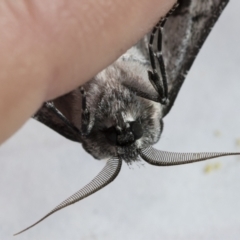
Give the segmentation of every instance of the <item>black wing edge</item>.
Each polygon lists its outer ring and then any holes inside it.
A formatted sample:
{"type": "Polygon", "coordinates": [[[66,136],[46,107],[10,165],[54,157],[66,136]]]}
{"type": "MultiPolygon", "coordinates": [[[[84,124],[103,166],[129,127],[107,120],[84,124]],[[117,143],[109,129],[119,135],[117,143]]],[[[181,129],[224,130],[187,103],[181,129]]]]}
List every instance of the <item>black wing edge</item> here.
{"type": "Polygon", "coordinates": [[[33,118],[47,126],[61,135],[65,137],[70,140],[77,142],[81,142],[82,135],[80,134],[81,118],[81,95],[79,90],[75,90],[71,92],[52,101],[53,107],[56,107],[66,118],[73,127],[69,127],[63,119],[56,114],[56,111],[53,111],[48,105],[48,103],[44,103],[42,106],[33,117],[33,118]]]}
{"type": "Polygon", "coordinates": [[[165,61],[166,69],[168,75],[169,99],[169,103],[165,106],[163,114],[165,116],[169,113],[174,103],[184,81],[186,76],[199,52],[201,48],[216,22],[229,1],[229,0],[179,0],[180,5],[168,20],[164,28],[163,39],[163,56],[165,61]]]}

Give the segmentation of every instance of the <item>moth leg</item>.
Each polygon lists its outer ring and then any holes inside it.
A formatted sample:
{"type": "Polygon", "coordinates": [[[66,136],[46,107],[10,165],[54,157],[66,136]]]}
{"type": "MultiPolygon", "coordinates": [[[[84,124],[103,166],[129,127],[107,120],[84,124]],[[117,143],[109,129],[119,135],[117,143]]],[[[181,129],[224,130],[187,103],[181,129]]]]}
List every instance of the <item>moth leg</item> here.
{"type": "Polygon", "coordinates": [[[64,123],[72,130],[75,132],[79,133],[80,134],[81,134],[80,130],[69,121],[60,111],[56,108],[52,102],[48,102],[44,103],[45,106],[46,107],[55,114],[58,118],[59,119],[64,123]]]}
{"type": "Polygon", "coordinates": [[[168,88],[166,71],[164,61],[162,54],[162,35],[164,26],[169,16],[171,16],[176,9],[179,5],[178,0],[174,5],[166,15],[166,16],[161,19],[160,19],[158,27],[158,32],[157,49],[156,57],[157,59],[159,64],[160,70],[162,77],[163,86],[165,98],[168,99],[168,88]]]}
{"type": "Polygon", "coordinates": [[[152,68],[152,72],[148,70],[148,73],[149,79],[155,89],[159,94],[160,99],[159,100],[160,103],[165,105],[167,103],[168,99],[168,88],[166,71],[164,61],[162,55],[162,34],[163,28],[166,22],[168,17],[173,13],[178,6],[178,1],[167,14],[165,17],[161,18],[157,25],[154,27],[150,36],[149,43],[149,52],[150,60],[152,68]],[[155,54],[153,48],[153,43],[155,39],[157,31],[158,32],[157,47],[157,51],[155,54]],[[157,58],[162,78],[162,82],[161,84],[160,77],[157,70],[155,61],[155,57],[157,58]]]}
{"type": "Polygon", "coordinates": [[[155,55],[153,49],[153,44],[155,37],[157,31],[159,27],[159,22],[153,29],[151,34],[148,46],[149,51],[150,63],[151,63],[152,71],[148,71],[148,76],[151,83],[155,89],[158,93],[160,98],[159,97],[159,101],[160,103],[165,105],[167,98],[166,100],[164,85],[161,84],[160,76],[159,76],[156,65],[155,59],[155,55]]]}
{"type": "Polygon", "coordinates": [[[89,133],[90,116],[90,113],[87,107],[86,102],[86,95],[85,91],[83,87],[82,88],[81,86],[80,91],[82,95],[82,114],[81,125],[81,129],[82,135],[88,135],[89,133]]]}
{"type": "Polygon", "coordinates": [[[168,99],[168,89],[167,78],[165,66],[164,61],[162,54],[162,34],[164,25],[167,19],[166,17],[162,19],[161,19],[158,26],[158,31],[157,48],[156,57],[158,61],[162,78],[163,89],[165,98],[168,99]]]}

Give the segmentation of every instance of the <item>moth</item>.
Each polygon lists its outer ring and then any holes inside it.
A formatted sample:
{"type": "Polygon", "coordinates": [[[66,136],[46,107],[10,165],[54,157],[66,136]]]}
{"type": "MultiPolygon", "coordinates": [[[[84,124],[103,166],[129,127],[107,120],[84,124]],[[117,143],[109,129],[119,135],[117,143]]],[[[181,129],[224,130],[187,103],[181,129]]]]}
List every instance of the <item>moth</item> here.
{"type": "Polygon", "coordinates": [[[163,128],[163,119],[170,111],[174,103],[189,70],[200,49],[218,18],[227,4],[229,0],[183,0],[176,3],[166,16],[161,19],[151,32],[125,53],[118,60],[98,74],[86,84],[71,92],[50,102],[46,102],[39,111],[35,114],[34,118],[51,128],[68,139],[81,143],[84,149],[96,159],[108,159],[106,165],[98,175],[89,183],[57,206],[40,220],[18,233],[19,234],[34,226],[57,211],[83,199],[104,187],[114,180],[119,173],[123,160],[129,165],[142,159],[150,164],[157,166],[170,166],[196,162],[223,156],[240,154],[240,153],[175,153],[158,150],[151,147],[160,139],[163,128]]]}

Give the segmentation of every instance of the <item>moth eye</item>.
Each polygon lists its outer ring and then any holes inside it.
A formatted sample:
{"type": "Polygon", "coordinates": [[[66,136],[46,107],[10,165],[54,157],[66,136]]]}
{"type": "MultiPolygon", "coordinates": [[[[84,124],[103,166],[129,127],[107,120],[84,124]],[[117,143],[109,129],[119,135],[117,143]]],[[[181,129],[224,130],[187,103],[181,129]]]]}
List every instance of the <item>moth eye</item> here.
{"type": "Polygon", "coordinates": [[[130,128],[134,136],[134,139],[137,140],[141,138],[143,134],[143,130],[141,124],[139,122],[135,121],[134,122],[130,122],[130,128]]]}
{"type": "Polygon", "coordinates": [[[115,128],[116,127],[111,127],[107,129],[106,128],[105,133],[106,137],[112,144],[116,145],[117,143],[117,132],[115,128]]]}

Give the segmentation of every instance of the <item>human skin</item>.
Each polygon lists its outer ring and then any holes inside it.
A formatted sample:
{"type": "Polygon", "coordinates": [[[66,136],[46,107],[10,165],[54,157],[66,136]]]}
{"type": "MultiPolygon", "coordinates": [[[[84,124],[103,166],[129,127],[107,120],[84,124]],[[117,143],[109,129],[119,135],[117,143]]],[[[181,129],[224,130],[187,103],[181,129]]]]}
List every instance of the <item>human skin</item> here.
{"type": "Polygon", "coordinates": [[[0,144],[7,139],[15,132],[34,114],[44,101],[55,98],[70,91],[84,83],[115,60],[149,31],[162,15],[163,17],[175,2],[175,0],[73,0],[30,0],[0,0],[0,31],[1,35],[0,48],[0,144]]]}

